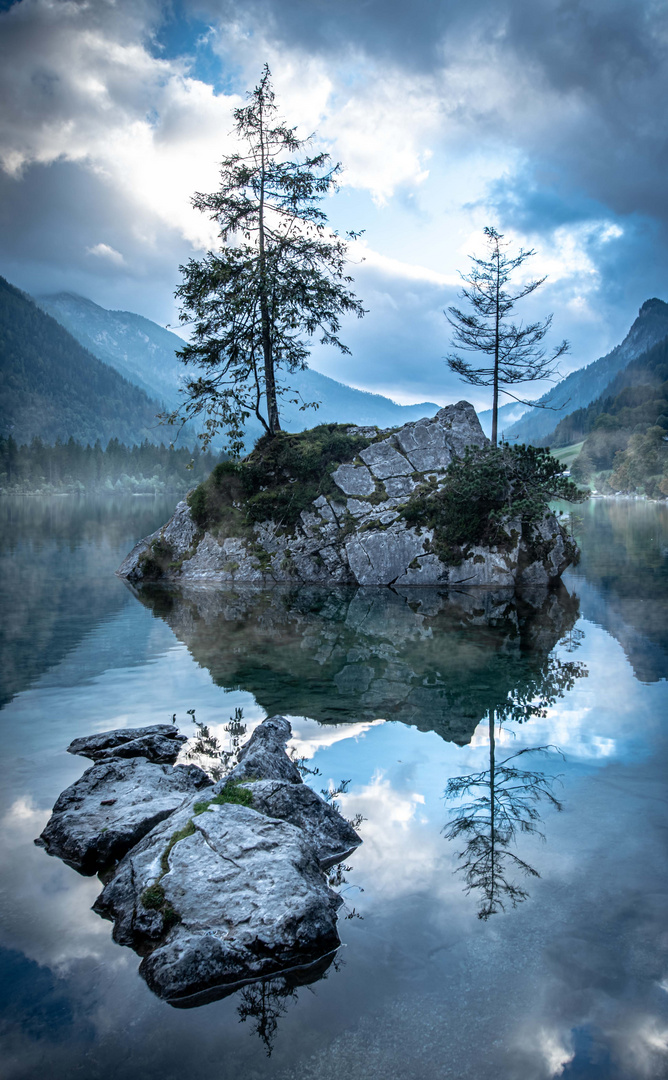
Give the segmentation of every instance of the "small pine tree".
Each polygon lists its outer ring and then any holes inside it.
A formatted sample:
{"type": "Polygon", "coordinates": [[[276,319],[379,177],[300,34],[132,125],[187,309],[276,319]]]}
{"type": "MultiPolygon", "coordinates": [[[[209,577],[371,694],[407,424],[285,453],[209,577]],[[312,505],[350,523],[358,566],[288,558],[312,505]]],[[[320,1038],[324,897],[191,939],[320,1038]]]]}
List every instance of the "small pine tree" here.
{"type": "Polygon", "coordinates": [[[469,302],[473,310],[470,314],[454,306],[449,307],[446,316],[453,329],[453,345],[463,350],[482,354],[490,358],[490,365],[475,367],[455,352],[446,357],[449,367],[472,385],[493,387],[492,445],[497,446],[499,392],[523,404],[534,404],[515,397],[505,386],[547,379],[557,372],[556,361],[567,352],[569,345],[565,339],[549,356],[540,344],[550,329],[552,316],[525,326],[507,321],[518,301],[532,293],[544,283],[545,277],[531,281],[512,291],[506,288],[512,275],[535,251],[521,249],[514,258],[507,255],[503,235],[490,226],[484,232],[488,242],[488,255],[486,259],[471,256],[473,266],[469,275],[461,275],[465,284],[461,297],[469,302]]]}

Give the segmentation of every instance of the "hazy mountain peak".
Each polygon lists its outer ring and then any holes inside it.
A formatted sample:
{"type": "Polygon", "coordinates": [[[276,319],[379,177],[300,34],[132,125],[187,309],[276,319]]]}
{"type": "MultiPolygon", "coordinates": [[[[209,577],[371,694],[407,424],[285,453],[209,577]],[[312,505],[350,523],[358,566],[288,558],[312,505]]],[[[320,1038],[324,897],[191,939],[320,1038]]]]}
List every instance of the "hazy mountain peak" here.
{"type": "MultiPolygon", "coordinates": [[[[100,359],[112,366],[132,382],[171,407],[176,407],[182,402],[178,391],[190,374],[175,354],[185,344],[178,335],[136,313],[106,309],[75,293],[63,292],[39,297],[39,305],[57,320],[82,344],[100,359]]],[[[403,406],[382,395],[356,389],[309,368],[290,376],[290,385],[297,389],[305,401],[320,401],[318,410],[301,411],[284,399],[281,412],[283,426],[289,431],[298,431],[322,422],[347,422],[385,427],[398,426],[436,413],[441,406],[431,402],[403,406]]],[[[262,432],[259,422],[248,423],[249,442],[254,441],[262,432]]]]}
{"type": "Polygon", "coordinates": [[[643,303],[638,312],[638,317],[641,318],[645,315],[652,313],[663,315],[668,317],[668,304],[665,302],[657,298],[650,298],[643,303]]]}
{"type": "Polygon", "coordinates": [[[524,442],[543,442],[549,438],[563,417],[588,405],[603,394],[614,378],[634,359],[668,336],[668,304],[657,298],[650,298],[643,303],[636,318],[624,340],[607,354],[588,365],[569,374],[551,390],[537,400],[541,403],[550,402],[552,409],[529,408],[521,418],[506,429],[505,436],[513,441],[524,442]]]}

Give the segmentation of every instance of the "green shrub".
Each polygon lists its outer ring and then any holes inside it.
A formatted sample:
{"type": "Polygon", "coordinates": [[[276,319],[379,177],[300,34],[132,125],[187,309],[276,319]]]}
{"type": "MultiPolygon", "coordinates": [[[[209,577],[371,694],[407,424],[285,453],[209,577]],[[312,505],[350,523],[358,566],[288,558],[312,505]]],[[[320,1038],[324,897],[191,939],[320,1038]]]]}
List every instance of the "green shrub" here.
{"type": "Polygon", "coordinates": [[[157,537],[139,559],[139,566],[141,567],[143,580],[156,580],[163,576],[166,570],[174,565],[174,551],[170,544],[161,537],[157,537]]]}
{"type": "Polygon", "coordinates": [[[271,519],[287,529],[293,529],[302,511],[310,509],[312,501],[320,495],[341,494],[330,476],[338,464],[349,461],[372,441],[367,437],[348,435],[346,425],[324,424],[304,432],[294,434],[281,432],[272,438],[265,436],[260,440],[249,457],[241,461],[224,461],[214,469],[208,479],[187,497],[194,521],[199,527],[209,529],[225,526],[230,535],[248,534],[252,524],[271,519]]]}
{"type": "Polygon", "coordinates": [[[229,781],[223,788],[220,793],[213,798],[211,802],[218,805],[229,803],[252,807],[253,801],[252,792],[247,788],[233,781],[229,781]]]}
{"type": "Polygon", "coordinates": [[[144,907],[148,909],[160,909],[163,905],[165,901],[165,894],[162,886],[159,882],[155,882],[143,890],[141,897],[141,901],[144,907]]]}
{"type": "Polygon", "coordinates": [[[498,447],[467,448],[463,457],[455,459],[447,469],[444,485],[438,492],[433,484],[419,485],[401,514],[409,524],[434,530],[434,548],[443,561],[452,564],[460,563],[467,550],[474,545],[510,546],[512,539],[504,527],[508,522],[518,519],[524,524],[536,523],[546,514],[550,500],[558,498],[570,501],[582,501],[588,494],[579,490],[574,483],[562,475],[563,465],[546,450],[530,446],[512,446],[504,444],[498,447]]]}
{"type": "Polygon", "coordinates": [[[252,807],[253,803],[253,799],[251,791],[242,785],[244,781],[238,781],[230,780],[224,786],[220,792],[212,798],[195,803],[193,808],[194,816],[198,816],[207,811],[213,805],[234,804],[252,807]]]}

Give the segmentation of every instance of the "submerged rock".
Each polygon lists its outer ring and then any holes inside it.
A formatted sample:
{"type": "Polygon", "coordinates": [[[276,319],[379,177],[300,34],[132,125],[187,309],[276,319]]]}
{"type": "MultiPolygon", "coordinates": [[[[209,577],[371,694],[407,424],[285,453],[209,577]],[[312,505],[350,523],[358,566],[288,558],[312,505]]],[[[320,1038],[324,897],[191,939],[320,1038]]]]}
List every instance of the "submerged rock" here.
{"type": "MultiPolygon", "coordinates": [[[[113,938],[144,956],[139,970],[153,991],[174,1005],[200,1004],[201,996],[223,996],[242,984],[299,969],[312,970],[340,945],[335,919],[342,898],[329,887],[324,871],[350,854],[362,842],[356,832],[325,800],[303,784],[298,769],[284,749],[292,730],[284,716],[273,716],[257,727],[241,752],[239,763],[230,775],[214,785],[196,765],[171,767],[136,758],[99,762],[58,798],[51,818],[38,842],[85,874],[105,867],[124,854],[93,908],[114,923],[113,938]]],[[[72,743],[78,752],[106,753],[149,738],[165,737],[142,730],[110,732],[72,743]]]]}
{"type": "Polygon", "coordinates": [[[538,526],[517,523],[498,546],[469,546],[459,566],[442,561],[447,557],[433,530],[408,524],[401,514],[418,487],[426,500],[442,487],[448,466],[468,448],[482,447],[488,443],[472,405],[463,401],[392,432],[363,428],[348,428],[348,436],[369,440],[350,461],[341,462],[327,478],[328,495],[320,494],[290,527],[284,527],[280,514],[239,529],[245,535],[233,535],[232,517],[222,530],[198,531],[186,501],[179,503],[169,523],[137,545],[122,563],[117,573],[133,582],[156,580],[256,584],[291,583],[423,586],[430,585],[505,587],[542,584],[557,580],[577,552],[552,513],[538,526]]]}
{"type": "Polygon", "coordinates": [[[81,778],[60,794],[54,806],[52,815],[36,843],[46,848],[48,854],[57,856],[84,875],[91,875],[117,861],[158,823],[172,814],[189,795],[212,785],[210,778],[195,765],[175,766],[152,763],[142,757],[101,762],[88,769],[81,778]]]}

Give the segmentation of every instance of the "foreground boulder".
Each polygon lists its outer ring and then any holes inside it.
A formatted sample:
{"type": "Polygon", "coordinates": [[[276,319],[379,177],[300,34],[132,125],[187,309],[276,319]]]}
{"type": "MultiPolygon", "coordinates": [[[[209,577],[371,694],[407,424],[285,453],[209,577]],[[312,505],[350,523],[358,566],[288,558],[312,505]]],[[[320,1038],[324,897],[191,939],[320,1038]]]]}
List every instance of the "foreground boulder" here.
{"type": "Polygon", "coordinates": [[[238,756],[238,763],[232,771],[229,777],[237,781],[251,779],[258,780],[263,779],[282,780],[295,784],[302,784],[302,779],[298,768],[284,751],[291,734],[291,725],[284,717],[275,716],[266,720],[255,729],[247,743],[243,746],[238,756]]]}
{"type": "Polygon", "coordinates": [[[211,786],[211,779],[195,765],[174,767],[152,763],[143,758],[132,758],[124,760],[114,759],[96,764],[60,795],[54,806],[52,815],[36,843],[46,848],[48,854],[57,856],[82,874],[91,875],[120,859],[156,825],[175,811],[189,795],[211,786]]]}
{"type": "Polygon", "coordinates": [[[149,761],[164,764],[174,764],[182,747],[187,741],[186,736],[181,736],[173,725],[159,724],[137,729],[117,729],[76,739],[67,748],[69,753],[86,757],[94,761],[108,760],[112,758],[122,758],[143,757],[149,761]]]}
{"type": "Polygon", "coordinates": [[[242,983],[310,963],[339,946],[335,915],[342,899],[327,885],[314,849],[301,829],[240,804],[222,803],[197,813],[197,803],[192,801],[167,822],[157,827],[124,861],[96,903],[95,911],[115,920],[114,939],[141,952],[154,945],[139,970],[156,994],[171,1001],[215,988],[231,990],[242,983]]]}
{"type": "MultiPolygon", "coordinates": [[[[195,766],[172,768],[137,758],[99,762],[58,798],[51,820],[38,842],[84,873],[109,864],[124,847],[125,853],[93,907],[99,914],[114,921],[114,939],[143,955],[140,971],[153,991],[174,1005],[187,1006],[225,995],[245,983],[298,969],[315,971],[340,944],[335,920],[342,898],[329,887],[324,871],[350,854],[362,840],[333,807],[303,783],[298,770],[284,749],[291,732],[288,720],[276,715],[257,727],[240,754],[239,763],[230,775],[214,784],[195,766]],[[170,781],[181,789],[167,792],[170,781]]],[[[132,744],[132,732],[109,732],[89,751],[104,752],[132,744]]]]}
{"type": "MultiPolygon", "coordinates": [[[[136,545],[119,568],[118,574],[135,583],[162,578],[173,581],[272,584],[278,582],[302,583],[449,587],[542,585],[555,581],[574,558],[576,548],[550,512],[538,525],[511,520],[497,543],[486,546],[471,540],[461,558],[448,560],[433,528],[412,526],[405,515],[416,500],[429,499],[444,486],[447,467],[467,449],[488,446],[473,406],[463,401],[440,410],[434,418],[426,418],[393,431],[353,427],[339,431],[340,453],[350,458],[324,464],[319,484],[312,486],[313,498],[295,515],[303,482],[282,463],[278,469],[257,450],[241,465],[241,473],[225,491],[212,484],[213,519],[205,486],[177,506],[174,517],[161,529],[136,545]],[[254,479],[257,487],[251,517],[242,477],[254,479]],[[267,484],[257,480],[257,471],[267,467],[267,484]]],[[[229,480],[229,468],[220,478],[229,480]]]]}
{"type": "Polygon", "coordinates": [[[253,807],[269,817],[281,819],[299,827],[311,845],[322,869],[327,869],[340,862],[350,855],[361,842],[359,836],[349,823],[311,788],[303,784],[298,787],[284,781],[264,780],[246,785],[252,796],[253,807]]]}

